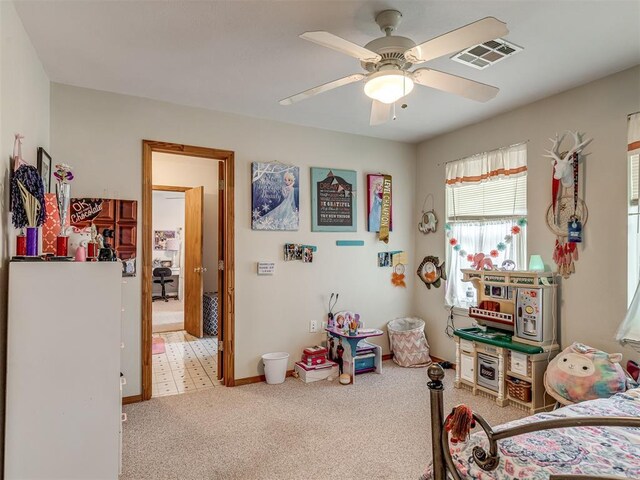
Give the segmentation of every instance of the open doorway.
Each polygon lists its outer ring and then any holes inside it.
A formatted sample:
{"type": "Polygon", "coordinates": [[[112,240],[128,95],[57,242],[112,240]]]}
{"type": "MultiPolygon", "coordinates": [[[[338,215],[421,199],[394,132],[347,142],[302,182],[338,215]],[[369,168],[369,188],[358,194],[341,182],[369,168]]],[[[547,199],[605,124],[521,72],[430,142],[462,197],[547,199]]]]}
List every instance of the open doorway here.
{"type": "Polygon", "coordinates": [[[155,338],[161,338],[155,334],[178,332],[184,330],[184,309],[185,289],[184,285],[185,227],[185,192],[189,187],[165,186],[153,185],[153,247],[152,274],[153,278],[152,293],[152,330],[154,335],[154,350],[161,350],[155,338]]]}
{"type": "Polygon", "coordinates": [[[233,182],[226,179],[233,178],[233,152],[159,142],[143,141],[143,297],[142,314],[143,400],[156,396],[168,395],[209,388],[217,384],[233,386],[233,182]]]}

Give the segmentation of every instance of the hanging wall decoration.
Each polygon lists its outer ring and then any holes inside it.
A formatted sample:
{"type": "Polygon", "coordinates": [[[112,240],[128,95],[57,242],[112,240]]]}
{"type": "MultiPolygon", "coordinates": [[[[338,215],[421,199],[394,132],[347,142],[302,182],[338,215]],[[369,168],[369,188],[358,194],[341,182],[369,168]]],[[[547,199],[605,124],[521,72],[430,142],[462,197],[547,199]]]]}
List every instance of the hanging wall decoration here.
{"type": "Polygon", "coordinates": [[[357,232],[355,195],[357,190],[357,176],[356,171],[320,168],[311,168],[312,206],[312,231],[325,232],[357,232]]]}
{"type": "Polygon", "coordinates": [[[578,259],[578,253],[577,244],[582,241],[582,232],[588,218],[588,211],[585,202],[578,196],[579,190],[579,168],[582,151],[593,139],[584,140],[579,132],[569,132],[573,138],[574,144],[567,152],[561,152],[560,146],[567,133],[549,140],[553,142],[552,147],[545,156],[551,158],[553,167],[552,188],[552,201],[547,210],[546,221],[549,228],[556,236],[553,259],[558,268],[558,272],[566,279],[575,271],[575,263],[578,259]]]}
{"type": "Polygon", "coordinates": [[[405,275],[406,265],[408,261],[406,252],[401,251],[399,252],[394,252],[392,256],[393,272],[391,278],[391,282],[395,287],[399,287],[406,288],[405,275]]]}
{"type": "Polygon", "coordinates": [[[284,164],[277,162],[252,162],[252,230],[297,231],[299,227],[299,167],[284,164]]]}
{"type": "Polygon", "coordinates": [[[441,284],[441,279],[446,280],[445,262],[443,260],[442,264],[439,264],[439,258],[434,256],[426,256],[418,268],[417,274],[424,283],[430,289],[432,285],[437,288],[439,288],[441,284]]]}
{"type": "Polygon", "coordinates": [[[425,234],[432,233],[436,232],[438,220],[435,211],[433,207],[434,200],[432,194],[428,194],[425,198],[423,203],[421,219],[418,225],[418,229],[421,233],[425,234]],[[428,198],[432,199],[431,200],[431,209],[425,212],[425,206],[428,198]]]}
{"type": "Polygon", "coordinates": [[[367,199],[368,219],[368,231],[373,232],[379,232],[379,239],[387,244],[389,239],[389,234],[392,230],[392,179],[390,175],[376,174],[367,175],[368,193],[367,199]]]}

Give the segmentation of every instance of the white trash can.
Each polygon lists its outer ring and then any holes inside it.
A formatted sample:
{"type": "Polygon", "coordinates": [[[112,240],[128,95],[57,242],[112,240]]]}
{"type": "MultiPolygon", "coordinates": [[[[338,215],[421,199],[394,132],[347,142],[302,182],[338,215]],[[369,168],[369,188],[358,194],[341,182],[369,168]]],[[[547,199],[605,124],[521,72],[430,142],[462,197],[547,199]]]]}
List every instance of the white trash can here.
{"type": "Polygon", "coordinates": [[[275,353],[267,353],[262,356],[266,381],[269,384],[279,384],[285,382],[286,373],[288,362],[289,354],[285,352],[277,352],[275,353]]]}

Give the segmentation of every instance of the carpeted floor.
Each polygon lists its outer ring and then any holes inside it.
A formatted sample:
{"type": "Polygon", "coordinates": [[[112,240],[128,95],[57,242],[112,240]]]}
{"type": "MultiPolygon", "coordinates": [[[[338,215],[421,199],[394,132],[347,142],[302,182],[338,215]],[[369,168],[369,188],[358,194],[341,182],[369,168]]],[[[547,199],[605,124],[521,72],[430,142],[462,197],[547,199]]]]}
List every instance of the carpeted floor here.
{"type": "Polygon", "coordinates": [[[157,333],[184,330],[184,301],[171,298],[168,302],[157,300],[152,303],[152,332],[157,333]]]}
{"type": "MultiPolygon", "coordinates": [[[[354,479],[415,480],[421,475],[431,457],[429,399],[426,369],[404,369],[387,360],[382,375],[370,374],[359,376],[356,385],[345,386],[326,381],[306,384],[290,377],[281,385],[256,384],[232,388],[218,388],[190,394],[157,398],[125,407],[128,418],[124,428],[123,480],[229,480],[234,479],[349,480],[354,479]]],[[[445,397],[445,413],[458,403],[467,403],[494,425],[523,417],[525,413],[510,407],[500,408],[493,401],[453,387],[453,371],[447,371],[445,397]]]]}

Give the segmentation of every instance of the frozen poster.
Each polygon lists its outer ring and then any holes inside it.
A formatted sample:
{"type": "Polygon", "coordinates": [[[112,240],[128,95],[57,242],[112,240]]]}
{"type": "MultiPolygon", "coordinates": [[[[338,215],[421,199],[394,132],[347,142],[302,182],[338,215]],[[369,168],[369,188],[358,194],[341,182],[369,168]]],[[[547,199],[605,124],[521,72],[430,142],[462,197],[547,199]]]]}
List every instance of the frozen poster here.
{"type": "Polygon", "coordinates": [[[252,162],[252,230],[268,230],[297,231],[299,227],[299,167],[275,163],[252,162]]]}

